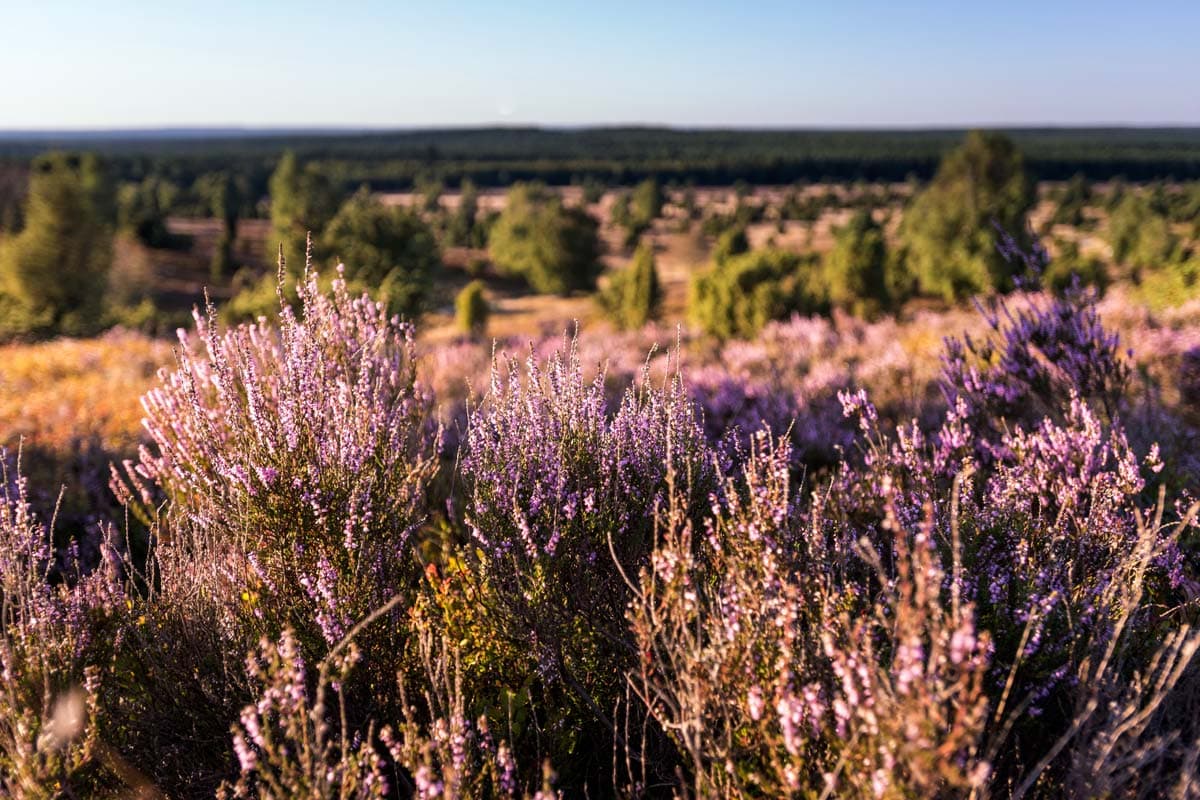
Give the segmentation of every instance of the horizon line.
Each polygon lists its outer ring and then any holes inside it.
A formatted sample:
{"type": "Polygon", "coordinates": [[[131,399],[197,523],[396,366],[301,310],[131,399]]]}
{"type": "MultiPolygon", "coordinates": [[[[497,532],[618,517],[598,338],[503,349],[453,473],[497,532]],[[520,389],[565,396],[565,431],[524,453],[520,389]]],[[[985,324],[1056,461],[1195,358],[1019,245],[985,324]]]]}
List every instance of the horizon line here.
{"type": "Polygon", "coordinates": [[[1132,122],[1112,121],[1075,122],[952,122],[928,124],[823,124],[799,125],[683,124],[632,121],[626,122],[562,123],[544,122],[505,122],[437,123],[410,125],[347,124],[343,125],[309,124],[250,125],[244,124],[156,124],[116,126],[0,127],[0,136],[10,138],[25,137],[36,138],[56,136],[177,134],[305,134],[316,135],[441,132],[503,129],[558,132],[635,129],[684,132],[895,132],[953,132],[977,129],[1021,131],[1034,130],[1176,130],[1200,129],[1200,120],[1192,121],[1132,122]]]}

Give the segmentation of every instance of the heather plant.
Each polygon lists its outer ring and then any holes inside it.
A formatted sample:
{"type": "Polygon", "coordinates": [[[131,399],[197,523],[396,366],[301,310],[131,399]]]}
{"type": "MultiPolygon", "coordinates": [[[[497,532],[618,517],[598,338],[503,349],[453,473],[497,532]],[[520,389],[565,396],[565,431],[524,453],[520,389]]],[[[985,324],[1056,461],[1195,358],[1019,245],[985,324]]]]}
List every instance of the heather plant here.
{"type": "Polygon", "coordinates": [[[320,292],[316,274],[308,274],[298,287],[298,307],[282,302],[278,331],[260,322],[221,331],[212,310],[196,317],[196,336],[182,335],[178,369],[160,374],[161,385],[144,397],[145,426],[152,443],[113,485],[145,517],[161,526],[162,548],[191,546],[194,557],[231,564],[235,615],[260,622],[270,631],[293,625],[304,641],[314,633],[328,645],[340,640],[351,622],[409,584],[416,530],[424,518],[423,492],[436,466],[438,432],[429,419],[427,395],[415,379],[412,330],[369,298],[350,295],[342,278],[334,279],[330,293],[320,292]],[[153,506],[164,495],[167,502],[160,516],[153,506]]]}
{"type": "MultiPolygon", "coordinates": [[[[517,763],[508,742],[493,738],[487,717],[469,718],[457,653],[422,620],[418,611],[414,620],[420,691],[415,697],[402,676],[399,685],[404,719],[396,725],[367,721],[364,729],[352,728],[342,688],[350,672],[364,657],[353,638],[385,613],[391,602],[365,617],[317,666],[314,685],[293,633],[286,629],[277,644],[264,638],[247,660],[247,671],[259,685],[257,701],[243,709],[232,731],[240,772],[236,782],[222,786],[219,796],[326,800],[406,796],[428,800],[435,798],[524,798],[517,763]]],[[[548,800],[556,796],[551,789],[552,773],[546,768],[542,789],[532,797],[548,800]]]]}
{"type": "MultiPolygon", "coordinates": [[[[1030,295],[1018,304],[997,298],[977,305],[988,327],[983,338],[965,336],[946,340],[940,385],[960,429],[969,429],[979,445],[977,456],[986,462],[998,456],[995,443],[1006,422],[1019,421],[1034,425],[1042,417],[1061,419],[1077,398],[1100,409],[1108,420],[1115,420],[1130,380],[1129,366],[1121,350],[1119,336],[1105,328],[1096,309],[1097,294],[1075,284],[1061,296],[1030,295]]],[[[1025,271],[1039,277],[1049,260],[1044,250],[1020,252],[1012,239],[1004,239],[1007,259],[1024,263],[1025,271]]]]}
{"type": "Polygon", "coordinates": [[[29,502],[25,480],[5,467],[0,473],[0,626],[0,792],[19,800],[56,797],[94,790],[114,780],[111,757],[100,736],[104,682],[110,675],[126,624],[125,597],[111,552],[98,570],[83,575],[76,548],[55,553],[50,528],[35,515],[29,502]]]}
{"type": "Polygon", "coordinates": [[[894,575],[888,573],[878,552],[829,535],[819,511],[804,521],[792,483],[787,443],[759,433],[741,478],[731,478],[703,528],[696,528],[673,508],[665,516],[660,543],[639,581],[629,618],[643,656],[633,681],[638,693],[681,751],[695,796],[841,796],[850,797],[955,796],[981,784],[987,773],[972,758],[983,728],[985,705],[982,682],[988,661],[988,637],[976,633],[971,605],[943,597],[944,575],[926,524],[912,537],[889,515],[884,526],[895,532],[894,575]],[[853,578],[875,569],[883,589],[873,602],[865,595],[871,585],[853,578]]]}
{"type": "MultiPolygon", "coordinates": [[[[1148,644],[1165,637],[1171,647],[1179,644],[1177,627],[1151,609],[1178,602],[1194,590],[1182,567],[1178,541],[1191,524],[1186,516],[1176,527],[1144,524],[1141,506],[1147,477],[1161,469],[1157,445],[1139,457],[1118,424],[1106,424],[1079,394],[1097,374],[1110,376],[1106,350],[1096,350],[1094,368],[1066,371],[1068,403],[1049,407],[1040,422],[1024,427],[1018,419],[996,418],[1002,434],[971,423],[975,376],[968,372],[967,387],[959,386],[941,429],[928,439],[916,426],[900,429],[892,439],[878,431],[876,412],[863,395],[845,396],[848,413],[860,421],[868,445],[861,472],[846,466],[833,484],[826,512],[848,524],[852,536],[873,536],[873,521],[887,513],[876,496],[878,485],[896,487],[895,514],[910,521],[932,500],[941,508],[936,525],[962,543],[963,582],[960,594],[977,605],[980,627],[990,632],[995,649],[988,688],[993,706],[991,770],[1019,781],[1023,795],[1043,772],[1062,775],[1063,760],[1052,763],[1085,724],[1098,724],[1092,715],[1099,700],[1087,693],[1115,657],[1129,670],[1156,670],[1160,660],[1181,657],[1154,653],[1148,644]],[[1052,754],[1022,779],[1013,741],[1035,750],[1053,747],[1052,754]],[[1127,600],[1129,586],[1139,587],[1135,599],[1127,600]]],[[[1129,712],[1137,721],[1121,729],[1125,747],[1137,741],[1144,718],[1135,709],[1129,712]]],[[[1055,329],[1070,342],[1074,333],[1092,326],[1086,318],[1055,329]]],[[[1159,704],[1174,684],[1163,680],[1150,692],[1159,704]]]]}
{"type": "Polygon", "coordinates": [[[602,373],[590,384],[584,380],[575,342],[542,365],[531,354],[523,370],[513,358],[494,365],[490,394],[470,416],[460,467],[464,486],[462,515],[470,540],[464,555],[474,564],[476,611],[469,622],[475,638],[507,649],[516,672],[501,677],[515,691],[527,680],[564,704],[563,723],[576,729],[575,758],[588,758],[588,749],[611,743],[617,730],[612,710],[622,695],[625,671],[637,653],[623,620],[628,588],[621,574],[636,575],[653,547],[654,508],[666,502],[668,473],[687,483],[690,513],[700,513],[712,479],[712,456],[677,372],[660,387],[644,381],[628,390],[613,409],[607,405],[602,373]]]}
{"type": "MultiPolygon", "coordinates": [[[[635,684],[642,699],[677,745],[696,794],[779,793],[849,796],[982,796],[1006,786],[1017,796],[1054,794],[1150,796],[1194,774],[1174,771],[1196,734],[1191,721],[1166,713],[1172,702],[1186,701],[1196,642],[1188,628],[1163,610],[1198,594],[1183,565],[1179,542],[1193,526],[1194,512],[1143,511],[1147,479],[1161,469],[1157,447],[1135,453],[1118,422],[1080,398],[1079,390],[1107,385],[1115,346],[1092,351],[1092,369],[1077,363],[1058,377],[1066,395],[1032,423],[1015,417],[978,431],[970,424],[973,378],[958,388],[939,428],[928,433],[914,423],[887,434],[865,393],[842,392],[845,413],[859,424],[861,456],[843,461],[830,482],[803,498],[788,487],[788,454],[757,438],[740,487],[736,482],[714,497],[714,516],[701,527],[669,515],[629,613],[644,658],[635,684]],[[785,651],[787,670],[772,655],[785,651]]],[[[1082,330],[1109,341],[1086,309],[1075,309],[1084,319],[1050,328],[1069,348],[1082,330]]]]}

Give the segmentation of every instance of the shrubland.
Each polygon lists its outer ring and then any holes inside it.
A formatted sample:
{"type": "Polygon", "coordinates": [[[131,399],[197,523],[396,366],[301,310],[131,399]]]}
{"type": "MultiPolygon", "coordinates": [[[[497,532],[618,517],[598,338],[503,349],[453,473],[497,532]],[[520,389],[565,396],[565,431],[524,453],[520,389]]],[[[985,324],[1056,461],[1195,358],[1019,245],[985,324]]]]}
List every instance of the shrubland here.
{"type": "MultiPolygon", "coordinates": [[[[1001,235],[1000,254],[1026,291],[909,322],[798,315],[713,338],[652,326],[600,339],[587,333],[526,343],[421,345],[383,303],[353,290],[345,271],[323,280],[309,268],[290,295],[279,287],[276,320],[229,326],[205,309],[143,398],[141,442],[111,466],[111,487],[122,506],[67,531],[25,479],[23,453],[10,453],[0,496],[0,588],[5,598],[0,653],[0,785],[8,796],[332,797],[769,796],[822,797],[1195,797],[1200,793],[1197,541],[1200,311],[1146,312],[1113,291],[1103,300],[1077,286],[1038,291],[1047,256],[1001,235]],[[926,354],[949,331],[938,359],[926,354]]],[[[736,275],[793,275],[751,253],[729,258],[736,275]]]]}

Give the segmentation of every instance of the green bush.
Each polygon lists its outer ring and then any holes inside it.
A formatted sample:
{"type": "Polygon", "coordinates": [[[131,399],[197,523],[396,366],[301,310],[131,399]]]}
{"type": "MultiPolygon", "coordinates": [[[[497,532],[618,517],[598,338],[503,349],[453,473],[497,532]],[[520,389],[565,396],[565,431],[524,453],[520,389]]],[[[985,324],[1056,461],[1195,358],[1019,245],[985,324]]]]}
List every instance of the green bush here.
{"type": "Polygon", "coordinates": [[[652,247],[644,242],[636,252],[630,265],[613,275],[612,280],[598,298],[601,307],[618,328],[630,330],[639,329],[656,316],[662,299],[662,287],[658,276],[652,247]]]}
{"type": "Polygon", "coordinates": [[[784,318],[793,313],[811,314],[828,310],[827,291],[822,284],[819,267],[813,258],[781,250],[760,250],[732,257],[693,279],[689,304],[689,314],[693,322],[707,332],[720,338],[749,337],[756,335],[767,322],[784,318]]]}
{"type": "Polygon", "coordinates": [[[665,199],[658,182],[653,177],[640,182],[629,195],[621,195],[613,209],[613,221],[626,230],[625,242],[627,246],[633,245],[661,214],[665,199]]]}
{"type": "Polygon", "coordinates": [[[1153,310],[1160,310],[1181,305],[1200,296],[1200,255],[1192,258],[1164,264],[1155,269],[1144,272],[1136,285],[1135,294],[1138,298],[1153,310]]]}
{"type": "Polygon", "coordinates": [[[1109,222],[1109,242],[1112,248],[1114,262],[1124,268],[1123,272],[1128,274],[1143,269],[1152,269],[1176,259],[1178,243],[1175,236],[1171,233],[1168,220],[1163,214],[1156,212],[1148,200],[1132,192],[1125,192],[1119,204],[1113,209],[1109,222]]]}
{"type": "Polygon", "coordinates": [[[748,252],[750,248],[749,243],[744,226],[738,226],[724,231],[718,236],[714,247],[713,256],[714,263],[719,265],[724,263],[735,256],[748,252]]]}
{"type": "Polygon", "coordinates": [[[977,293],[1009,290],[1012,286],[1012,267],[997,250],[997,225],[1026,245],[1026,214],[1034,199],[1034,184],[1025,169],[1023,158],[1010,140],[1002,135],[975,131],[969,134],[961,147],[945,156],[931,184],[915,197],[904,218],[900,236],[907,253],[908,268],[916,278],[920,291],[952,301],[977,293]]]}
{"type": "Polygon", "coordinates": [[[379,299],[387,301],[391,312],[413,317],[420,312],[436,270],[440,263],[440,254],[433,234],[429,227],[415,212],[399,207],[386,207],[363,188],[344,203],[326,227],[319,246],[322,257],[336,258],[345,264],[345,277],[353,284],[360,284],[379,299]]]}
{"type": "Polygon", "coordinates": [[[488,246],[490,258],[501,274],[524,278],[535,291],[546,294],[566,294],[576,290],[592,290],[600,270],[600,246],[596,221],[581,209],[564,207],[559,199],[537,185],[517,184],[510,190],[506,207],[491,229],[488,246]]]}
{"type": "Polygon", "coordinates": [[[486,330],[487,324],[491,309],[485,294],[484,284],[479,279],[470,283],[459,292],[455,300],[456,323],[460,331],[471,336],[482,337],[486,330]]]}
{"type": "Polygon", "coordinates": [[[1078,227],[1082,226],[1086,221],[1083,212],[1093,198],[1093,193],[1091,185],[1084,175],[1076,173],[1068,182],[1057,199],[1055,211],[1051,219],[1051,224],[1062,224],[1078,227]]]}
{"type": "Polygon", "coordinates": [[[1081,286],[1090,286],[1102,291],[1108,286],[1108,275],[1104,265],[1099,259],[1091,256],[1085,257],[1080,254],[1077,242],[1065,241],[1058,244],[1056,257],[1049,262],[1043,275],[1043,283],[1046,288],[1060,295],[1077,281],[1081,286]]]}
{"type": "Polygon", "coordinates": [[[464,179],[460,188],[460,200],[458,206],[449,216],[445,224],[445,241],[449,246],[482,247],[487,243],[482,228],[477,224],[478,210],[478,192],[473,182],[464,179]]]}
{"type": "Polygon", "coordinates": [[[167,215],[178,193],[178,186],[156,176],[150,176],[137,183],[129,183],[121,186],[117,194],[118,226],[134,234],[140,242],[150,247],[163,248],[172,245],[172,238],[166,226],[167,215]]]}
{"type": "Polygon", "coordinates": [[[95,155],[52,154],[39,158],[33,165],[24,215],[26,225],[20,234],[5,241],[0,257],[0,333],[5,335],[52,334],[84,335],[96,331],[101,324],[113,248],[113,193],[102,165],[95,155]]]}
{"type": "Polygon", "coordinates": [[[268,264],[275,261],[278,247],[282,243],[288,264],[303,265],[307,237],[311,233],[315,240],[320,238],[326,225],[338,210],[338,193],[331,179],[314,164],[309,164],[301,168],[294,154],[288,151],[282,157],[269,182],[271,231],[266,243],[265,258],[268,264]]]}
{"type": "Polygon", "coordinates": [[[825,270],[831,304],[844,309],[857,316],[871,317],[893,308],[894,298],[889,283],[888,268],[889,262],[883,229],[874,221],[869,210],[856,212],[848,224],[838,229],[833,248],[826,257],[825,270]]]}

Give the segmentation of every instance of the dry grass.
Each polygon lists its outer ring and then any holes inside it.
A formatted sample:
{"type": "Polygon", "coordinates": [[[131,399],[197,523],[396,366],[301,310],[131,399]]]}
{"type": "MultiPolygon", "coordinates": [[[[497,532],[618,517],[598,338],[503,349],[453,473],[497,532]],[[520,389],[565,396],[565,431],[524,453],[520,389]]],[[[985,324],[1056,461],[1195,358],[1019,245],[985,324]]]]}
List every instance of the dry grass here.
{"type": "Polygon", "coordinates": [[[133,332],[114,330],[99,338],[84,340],[64,339],[41,343],[0,346],[0,444],[12,447],[23,439],[26,445],[65,454],[84,440],[99,439],[98,443],[108,452],[127,452],[139,442],[141,409],[137,399],[152,385],[156,369],[171,363],[170,345],[133,332]]]}

